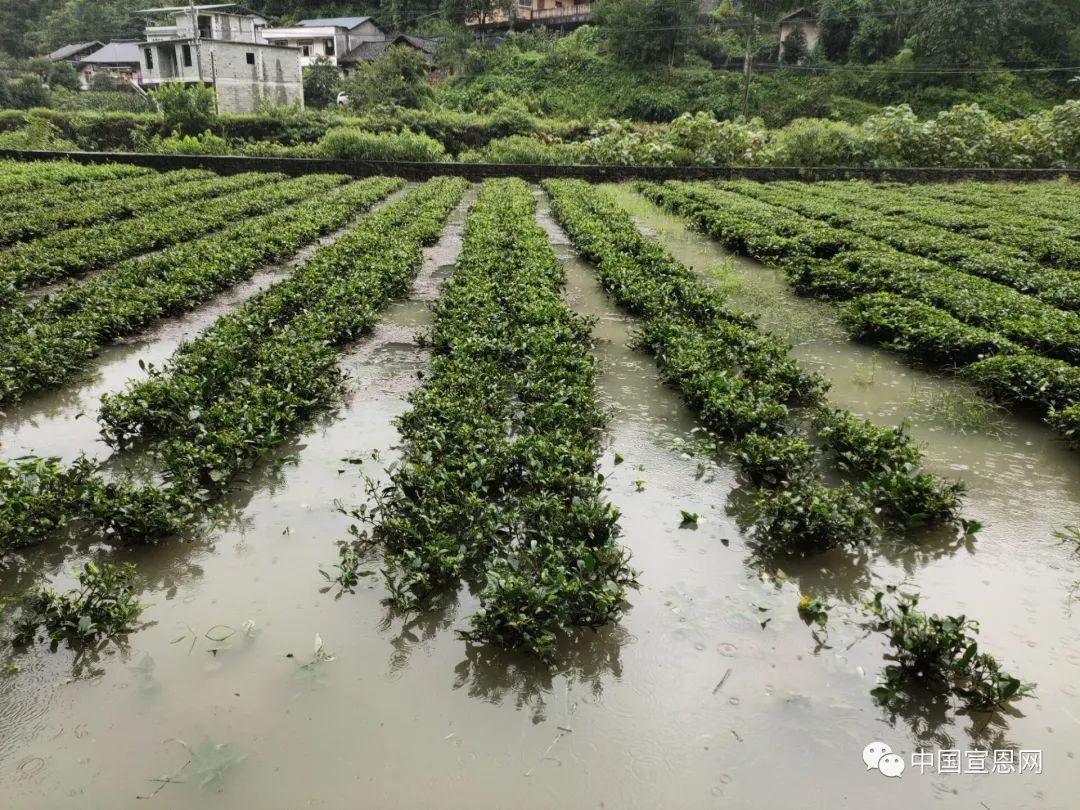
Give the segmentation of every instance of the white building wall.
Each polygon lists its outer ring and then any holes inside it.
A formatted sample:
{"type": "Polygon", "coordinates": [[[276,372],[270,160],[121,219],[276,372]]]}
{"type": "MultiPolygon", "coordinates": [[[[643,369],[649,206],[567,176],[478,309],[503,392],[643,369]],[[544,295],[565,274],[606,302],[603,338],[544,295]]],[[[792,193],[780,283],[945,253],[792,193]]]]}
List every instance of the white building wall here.
{"type": "Polygon", "coordinates": [[[301,49],[301,63],[303,67],[308,67],[322,60],[338,65],[338,59],[363,42],[382,41],[386,39],[386,34],[370,20],[350,30],[338,27],[321,26],[278,28],[267,28],[260,33],[269,43],[284,45],[301,49]]]}
{"type": "MultiPolygon", "coordinates": [[[[196,12],[196,18],[210,19],[210,39],[253,43],[259,41],[258,33],[267,23],[267,19],[257,16],[246,16],[207,12],[196,12]]],[[[183,38],[194,37],[195,31],[192,15],[185,11],[175,14],[176,24],[176,36],[183,38]]]]}
{"type": "Polygon", "coordinates": [[[215,41],[210,49],[205,42],[201,47],[203,79],[216,88],[220,112],[250,113],[255,111],[259,99],[264,98],[274,105],[286,105],[298,102],[303,105],[303,87],[299,50],[255,44],[215,41]]]}
{"type": "Polygon", "coordinates": [[[148,43],[143,48],[150,48],[153,54],[153,68],[148,68],[144,49],[143,54],[143,82],[155,86],[171,81],[190,83],[200,82],[215,87],[220,112],[232,113],[255,113],[259,99],[264,98],[274,105],[287,105],[297,101],[303,104],[303,89],[299,50],[260,44],[202,40],[197,49],[192,39],[186,42],[148,43]],[[191,66],[184,65],[184,47],[191,55],[191,66]]]}

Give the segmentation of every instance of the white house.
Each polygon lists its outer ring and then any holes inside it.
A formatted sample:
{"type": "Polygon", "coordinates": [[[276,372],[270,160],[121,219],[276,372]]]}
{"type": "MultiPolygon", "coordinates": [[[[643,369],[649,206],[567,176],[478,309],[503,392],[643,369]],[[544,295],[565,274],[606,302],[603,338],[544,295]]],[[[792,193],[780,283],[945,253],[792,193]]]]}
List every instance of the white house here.
{"type": "Polygon", "coordinates": [[[322,60],[338,66],[340,58],[363,43],[386,41],[387,36],[370,17],[343,17],[301,20],[294,26],[278,28],[267,28],[262,31],[262,35],[268,43],[290,46],[301,49],[301,66],[306,67],[322,60]]]}
{"type": "Polygon", "coordinates": [[[200,83],[215,88],[220,112],[253,113],[261,98],[279,106],[303,101],[303,88],[299,49],[270,44],[262,36],[269,20],[243,6],[232,3],[150,9],[138,12],[152,18],[145,30],[146,41],[139,45],[143,85],[152,88],[167,82],[200,83]]]}

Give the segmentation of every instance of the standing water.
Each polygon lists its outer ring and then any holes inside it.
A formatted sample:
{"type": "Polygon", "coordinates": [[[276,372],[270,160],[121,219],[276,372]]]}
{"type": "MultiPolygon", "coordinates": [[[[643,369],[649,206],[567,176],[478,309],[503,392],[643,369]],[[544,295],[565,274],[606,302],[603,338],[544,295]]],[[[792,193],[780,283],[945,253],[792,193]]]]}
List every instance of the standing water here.
{"type": "MultiPolygon", "coordinates": [[[[610,446],[603,465],[641,584],[620,624],[580,635],[556,676],[524,657],[467,646],[453,634],[477,606],[470,595],[425,615],[402,617],[384,607],[385,589],[378,576],[366,577],[355,595],[326,590],[318,568],[331,566],[351,520],[335,508],[365,499],[356,468],[377,478],[396,455],[394,421],[429,360],[413,334],[431,321],[427,307],[460,248],[464,206],[440,243],[428,251],[412,297],[387,311],[380,326],[342,358],[354,380],[343,406],[260,466],[233,502],[240,517],[203,540],[124,550],[147,581],[145,627],[126,646],[80,660],[42,648],[10,659],[21,669],[0,679],[0,807],[414,807],[432,805],[450,808],[525,807],[704,808],[919,807],[941,798],[946,806],[1071,807],[1075,793],[1073,754],[1080,746],[1077,638],[1068,595],[1080,566],[1048,533],[1077,512],[1078,478],[1038,428],[1002,418],[994,436],[956,430],[932,412],[916,428],[937,468],[969,480],[969,512],[989,525],[969,548],[881,548],[861,559],[822,555],[780,577],[758,573],[725,507],[738,483],[732,470],[701,449],[693,415],[659,379],[650,357],[627,346],[634,323],[604,297],[589,266],[577,259],[542,202],[540,217],[567,272],[567,302],[594,320],[601,395],[610,413],[610,446]],[[979,617],[986,647],[1039,688],[990,746],[1044,749],[1043,775],[884,778],[861,763],[863,746],[878,738],[906,755],[917,741],[935,747],[970,748],[967,722],[936,724],[933,715],[889,721],[868,696],[882,663],[883,642],[857,626],[853,606],[868,589],[907,578],[923,589],[929,608],[979,617]],[[800,590],[827,598],[834,607],[823,644],[795,615],[800,590]],[[681,509],[702,515],[697,529],[679,529],[681,509]]],[[[878,357],[875,378],[865,385],[849,379],[873,356],[842,340],[830,309],[790,298],[770,270],[741,265],[750,298],[757,283],[770,284],[768,298],[805,316],[799,358],[826,367],[837,403],[889,422],[913,412],[912,385],[885,385],[897,374],[938,394],[949,385],[878,357]]],[[[703,273],[726,262],[718,248],[642,206],[643,222],[703,273]]],[[[40,551],[30,558],[49,576],[73,563],[40,551]]]]}

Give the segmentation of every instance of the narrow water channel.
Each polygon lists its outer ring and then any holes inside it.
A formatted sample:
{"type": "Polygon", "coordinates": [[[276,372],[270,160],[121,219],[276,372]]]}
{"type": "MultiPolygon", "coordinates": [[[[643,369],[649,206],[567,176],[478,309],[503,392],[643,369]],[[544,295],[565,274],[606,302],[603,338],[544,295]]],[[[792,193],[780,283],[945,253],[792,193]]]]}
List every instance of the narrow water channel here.
{"type": "MultiPolygon", "coordinates": [[[[318,249],[333,242],[355,224],[349,224],[303,247],[288,260],[262,267],[249,278],[217,294],[191,312],[161,320],[143,332],[104,347],[83,372],[61,387],[33,394],[22,402],[0,407],[0,451],[8,458],[31,454],[71,461],[81,453],[100,460],[112,455],[112,448],[102,440],[96,418],[102,394],[122,391],[127,382],[145,377],[149,366],[162,367],[182,342],[192,340],[222,316],[262,290],[286,278],[318,249]]],[[[400,199],[416,184],[407,184],[368,209],[376,210],[400,199]]]]}

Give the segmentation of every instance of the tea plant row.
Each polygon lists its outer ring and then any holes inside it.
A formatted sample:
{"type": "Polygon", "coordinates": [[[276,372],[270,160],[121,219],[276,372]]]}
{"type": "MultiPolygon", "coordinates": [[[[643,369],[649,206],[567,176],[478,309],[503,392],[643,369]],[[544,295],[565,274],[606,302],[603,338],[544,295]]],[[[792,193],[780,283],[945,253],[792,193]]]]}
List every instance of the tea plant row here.
{"type": "MultiPolygon", "coordinates": [[[[882,214],[934,226],[933,235],[938,235],[937,228],[975,240],[992,255],[1014,263],[1018,251],[1043,265],[1073,269],[1080,268],[1080,227],[1031,216],[1013,209],[972,209],[925,194],[920,186],[874,186],[861,182],[811,184],[807,191],[828,199],[841,199],[882,214]]],[[[961,250],[971,242],[958,242],[950,245],[946,250],[961,250]]],[[[960,252],[960,262],[970,262],[973,257],[960,252]]]]}
{"type": "Polygon", "coordinates": [[[51,186],[92,188],[92,184],[102,181],[151,174],[149,169],[119,164],[111,165],[85,165],[62,161],[23,162],[18,161],[1,161],[0,166],[0,198],[15,200],[24,192],[51,186]]]}
{"type": "Polygon", "coordinates": [[[805,552],[872,541],[880,531],[872,515],[877,511],[888,528],[900,531],[958,522],[962,487],[940,480],[923,469],[921,453],[903,429],[885,429],[825,405],[826,381],[802,370],[788,355],[789,345],[756,328],[751,318],[730,308],[723,294],[701,281],[657,243],[641,235],[626,212],[604,194],[579,181],[548,181],[544,186],[552,198],[554,212],[578,251],[595,265],[602,284],[615,300],[642,319],[641,344],[653,354],[665,376],[683,395],[711,431],[731,441],[730,450],[748,480],[760,490],[747,523],[761,550],[771,553],[805,552]],[[829,463],[848,474],[850,481],[831,488],[824,483],[821,469],[829,463]]]}
{"type": "Polygon", "coordinates": [[[1080,360],[1080,315],[1055,308],[1009,287],[944,266],[939,262],[903,253],[877,241],[773,205],[703,184],[670,183],[640,187],[648,197],[676,212],[731,249],[780,267],[799,293],[837,300],[856,299],[842,310],[843,319],[855,335],[907,353],[917,359],[953,367],[981,361],[979,369],[964,369],[1006,404],[1029,403],[1048,413],[1052,423],[1061,428],[1060,410],[1075,402],[1077,368],[1071,364],[1080,360]],[[865,298],[870,293],[889,293],[865,298]]]}
{"type": "MultiPolygon", "coordinates": [[[[92,182],[63,185],[53,182],[39,188],[11,194],[0,194],[0,213],[20,216],[34,212],[43,213],[60,208],[76,209],[83,205],[92,205],[128,192],[161,185],[167,178],[208,179],[214,177],[214,173],[208,170],[183,169],[165,173],[148,171],[116,177],[105,176],[92,182]]],[[[5,170],[0,162],[0,177],[4,176],[5,170]]]]}
{"type": "MultiPolygon", "coordinates": [[[[855,192],[821,189],[810,183],[766,183],[737,182],[717,184],[721,188],[742,194],[865,237],[904,253],[935,260],[952,269],[993,280],[1033,296],[1054,306],[1069,310],[1080,309],[1080,275],[1067,269],[1048,268],[1020,248],[1003,246],[987,239],[954,232],[916,219],[879,212],[868,207],[855,192]]],[[[1055,250],[1067,263],[1080,262],[1080,244],[1064,238],[1055,250]]],[[[849,249],[875,249],[875,244],[849,237],[849,249]]],[[[924,203],[916,206],[924,210],[934,208],[924,203]]]]}
{"type": "Polygon", "coordinates": [[[128,260],[82,282],[71,284],[57,293],[34,303],[19,303],[0,314],[0,403],[18,400],[35,391],[68,380],[90,360],[103,345],[119,337],[135,334],[161,317],[189,311],[215,293],[250,276],[260,267],[283,260],[314,239],[338,228],[403,184],[399,179],[376,178],[340,186],[332,185],[314,199],[308,198],[193,241],[179,244],[146,258],[128,260]]]}
{"type": "Polygon", "coordinates": [[[314,175],[286,181],[280,175],[253,173],[216,180],[225,196],[219,199],[197,201],[171,207],[121,222],[58,231],[35,241],[18,244],[0,254],[0,304],[15,299],[15,289],[28,288],[99,268],[153,250],[169,246],[227,226],[242,218],[272,211],[279,207],[317,194],[346,180],[344,176],[314,175]]]}
{"type": "MultiPolygon", "coordinates": [[[[45,206],[34,206],[35,200],[27,200],[27,207],[4,218],[0,223],[0,246],[42,237],[57,231],[140,216],[171,206],[178,206],[189,202],[221,196],[233,190],[232,185],[222,183],[220,178],[207,171],[195,170],[183,170],[166,174],[155,174],[125,179],[108,194],[97,199],[66,204],[45,206]]],[[[51,199],[52,189],[44,189],[37,192],[39,199],[51,199]]]]}
{"type": "Polygon", "coordinates": [[[878,592],[867,606],[872,617],[871,628],[887,635],[891,650],[885,657],[891,662],[882,673],[878,685],[871,693],[878,702],[894,711],[901,712],[913,702],[926,699],[927,694],[958,698],[966,710],[982,712],[1005,711],[1013,713],[1007,704],[1034,694],[1035,684],[1024,682],[1003,669],[995,657],[980,650],[975,636],[979,631],[978,623],[964,616],[940,616],[918,610],[919,598],[918,594],[903,594],[894,586],[890,586],[878,592]]]}
{"type": "Polygon", "coordinates": [[[463,180],[432,180],[399,202],[368,215],[337,241],[318,250],[292,277],[264,291],[218,321],[209,332],[180,348],[167,368],[152,371],[150,379],[107,401],[102,415],[108,439],[122,445],[138,440],[161,466],[165,483],[147,487],[126,476],[111,480],[84,456],[67,466],[53,459],[21,459],[0,463],[0,551],[40,540],[76,517],[103,534],[139,541],[174,533],[191,524],[207,501],[220,495],[236,473],[253,465],[263,453],[294,433],[310,415],[336,399],[343,375],[337,364],[336,348],[370,328],[389,299],[405,290],[419,267],[422,246],[435,240],[464,188],[463,180]],[[175,408],[167,414],[154,410],[154,403],[167,403],[175,408]],[[115,426],[125,424],[123,438],[115,426]],[[157,419],[166,426],[156,433],[157,419]]]}
{"type": "Polygon", "coordinates": [[[376,492],[376,509],[356,514],[373,525],[371,538],[384,548],[387,581],[395,602],[403,609],[414,610],[466,580],[479,595],[480,607],[470,618],[469,639],[523,649],[548,658],[573,627],[602,625],[617,615],[633,576],[626,551],[618,544],[618,512],[604,498],[604,477],[597,472],[605,417],[597,402],[590,324],[572,313],[560,297],[564,273],[534,216],[535,201],[526,184],[518,180],[487,181],[467,219],[461,255],[437,302],[430,340],[434,353],[430,374],[408,398],[412,408],[398,420],[404,451],[387,487],[376,492]]]}
{"type": "Polygon", "coordinates": [[[1022,211],[1032,217],[1050,224],[1055,223],[1071,228],[1080,227],[1080,201],[1076,199],[1074,183],[992,184],[969,182],[943,185],[919,186],[917,192],[920,196],[950,202],[976,213],[994,215],[1004,212],[1022,211]]]}

